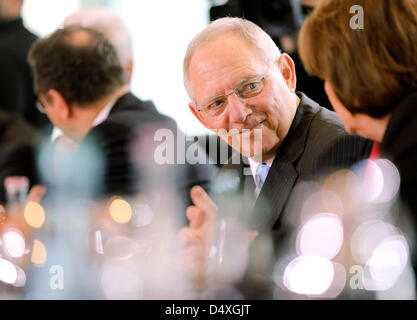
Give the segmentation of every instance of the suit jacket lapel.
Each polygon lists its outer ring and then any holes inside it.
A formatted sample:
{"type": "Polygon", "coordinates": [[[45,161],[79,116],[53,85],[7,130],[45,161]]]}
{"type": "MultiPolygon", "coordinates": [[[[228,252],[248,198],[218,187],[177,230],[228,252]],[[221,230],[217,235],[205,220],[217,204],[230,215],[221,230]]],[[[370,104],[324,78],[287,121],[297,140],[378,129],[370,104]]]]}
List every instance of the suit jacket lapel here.
{"type": "MultiPolygon", "coordinates": [[[[243,197],[245,204],[245,206],[247,209],[252,211],[256,202],[255,190],[256,188],[255,182],[252,175],[245,175],[243,171],[242,170],[243,191],[243,197]]],[[[242,168],[246,168],[250,171],[250,166],[245,166],[242,168]]]]}
{"type": "Polygon", "coordinates": [[[274,227],[280,217],[285,205],[298,178],[298,173],[291,162],[277,162],[273,168],[272,166],[270,171],[263,187],[255,204],[253,219],[253,225],[258,229],[266,228],[270,229],[274,227]]]}
{"type": "Polygon", "coordinates": [[[317,104],[301,93],[297,93],[301,100],[294,119],[288,134],[278,151],[263,187],[255,204],[252,224],[257,228],[278,229],[286,204],[297,181],[299,174],[297,167],[298,160],[304,152],[309,129],[314,116],[319,109],[317,104]]]}

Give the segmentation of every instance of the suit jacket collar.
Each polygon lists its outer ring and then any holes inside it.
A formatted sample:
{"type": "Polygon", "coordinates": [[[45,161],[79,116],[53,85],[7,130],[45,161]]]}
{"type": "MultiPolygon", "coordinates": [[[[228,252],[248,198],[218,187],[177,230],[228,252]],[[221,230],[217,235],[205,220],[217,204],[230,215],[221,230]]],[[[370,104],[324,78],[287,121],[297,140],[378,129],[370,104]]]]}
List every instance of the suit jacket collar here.
{"type": "Polygon", "coordinates": [[[282,214],[299,175],[297,168],[297,163],[305,149],[307,139],[310,126],[315,114],[319,111],[319,105],[302,93],[297,93],[301,100],[294,119],[289,131],[284,141],[278,150],[276,156],[266,180],[255,205],[252,224],[257,228],[279,228],[282,214]]]}
{"type": "Polygon", "coordinates": [[[152,101],[143,101],[138,98],[130,92],[121,96],[115,103],[109,115],[109,116],[113,115],[118,112],[122,111],[133,110],[137,110],[138,108],[144,111],[147,111],[153,113],[157,113],[157,110],[152,101]]]}

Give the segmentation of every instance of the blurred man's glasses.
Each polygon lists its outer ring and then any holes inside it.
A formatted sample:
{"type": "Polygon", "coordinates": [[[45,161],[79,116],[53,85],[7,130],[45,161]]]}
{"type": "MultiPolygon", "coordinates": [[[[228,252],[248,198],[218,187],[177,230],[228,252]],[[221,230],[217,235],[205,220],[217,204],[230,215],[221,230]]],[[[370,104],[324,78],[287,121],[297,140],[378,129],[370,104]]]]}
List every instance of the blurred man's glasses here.
{"type": "Polygon", "coordinates": [[[229,94],[225,95],[217,96],[213,98],[207,103],[198,108],[196,105],[196,109],[205,116],[210,117],[214,117],[219,115],[223,113],[226,108],[228,103],[227,100],[230,95],[235,94],[238,98],[242,99],[246,99],[254,97],[260,94],[264,87],[264,83],[265,77],[258,77],[247,80],[240,84],[233,90],[229,94]]]}
{"type": "Polygon", "coordinates": [[[46,114],[46,109],[43,103],[38,99],[36,103],[36,106],[39,112],[43,114],[46,114]]]}

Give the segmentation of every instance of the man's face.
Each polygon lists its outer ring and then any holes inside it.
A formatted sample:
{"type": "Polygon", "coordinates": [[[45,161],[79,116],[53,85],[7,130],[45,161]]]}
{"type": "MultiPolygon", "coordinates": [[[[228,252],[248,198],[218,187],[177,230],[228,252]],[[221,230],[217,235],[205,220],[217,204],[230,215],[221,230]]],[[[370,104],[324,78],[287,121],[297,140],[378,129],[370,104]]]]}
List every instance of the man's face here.
{"type": "Polygon", "coordinates": [[[328,98],[334,109],[338,114],[339,117],[343,123],[347,132],[351,134],[358,134],[357,122],[354,117],[346,108],[339,99],[335,93],[333,88],[330,82],[329,81],[325,81],[325,86],[324,84],[325,91],[328,97],[328,98]]]}
{"type": "Polygon", "coordinates": [[[192,59],[189,70],[189,78],[195,102],[190,104],[191,110],[204,126],[212,130],[230,131],[234,129],[239,132],[251,130],[249,134],[242,133],[230,136],[220,133],[221,138],[245,156],[258,159],[259,154],[252,154],[260,149],[255,147],[254,130],[262,129],[262,160],[266,161],[273,157],[289,130],[297,107],[296,98],[294,94],[295,84],[294,65],[286,69],[281,75],[281,64],[288,66],[288,62],[292,63],[288,56],[282,54],[276,63],[266,63],[259,53],[252,46],[236,36],[226,35],[197,49],[192,59]],[[199,106],[203,106],[214,97],[228,94],[246,79],[259,79],[264,77],[263,90],[256,96],[245,99],[239,98],[234,93],[227,97],[227,106],[221,114],[213,116],[198,111],[199,106]],[[242,144],[239,149],[231,142],[237,138],[242,139],[242,144]],[[291,80],[284,79],[283,75],[291,80]]]}
{"type": "Polygon", "coordinates": [[[351,134],[355,135],[359,135],[369,139],[381,142],[382,141],[385,130],[381,131],[377,128],[383,128],[388,122],[390,118],[390,115],[388,115],[383,118],[377,120],[366,114],[362,113],[358,113],[352,114],[345,106],[340,100],[336,94],[332,85],[329,80],[325,80],[325,91],[328,97],[330,102],[337,113],[340,119],[343,123],[346,131],[351,134]]]}
{"type": "Polygon", "coordinates": [[[50,97],[46,94],[39,94],[39,99],[44,107],[44,112],[47,116],[51,123],[56,127],[62,130],[62,122],[57,111],[57,108],[53,105],[56,103],[55,101],[50,99],[50,97]]]}
{"type": "Polygon", "coordinates": [[[74,129],[73,122],[69,115],[71,112],[70,106],[65,101],[61,94],[54,90],[50,90],[46,93],[39,94],[39,99],[44,106],[46,115],[54,126],[58,128],[66,135],[70,137],[74,136],[74,129]]]}

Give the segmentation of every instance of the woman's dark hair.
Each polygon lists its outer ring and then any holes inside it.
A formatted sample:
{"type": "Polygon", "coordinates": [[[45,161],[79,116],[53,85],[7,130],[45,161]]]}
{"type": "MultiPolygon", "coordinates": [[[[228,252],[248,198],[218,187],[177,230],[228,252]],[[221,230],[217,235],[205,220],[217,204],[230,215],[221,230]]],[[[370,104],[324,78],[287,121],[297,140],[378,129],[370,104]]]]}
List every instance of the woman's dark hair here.
{"type": "Polygon", "coordinates": [[[401,97],[417,89],[417,0],[411,0],[323,0],[307,20],[300,32],[299,39],[300,56],[308,72],[330,82],[337,96],[348,110],[352,113],[365,113],[375,118],[379,118],[391,113],[401,97]],[[356,5],[360,5],[363,9],[363,29],[351,29],[351,20],[354,16],[349,10],[356,5]]]}

